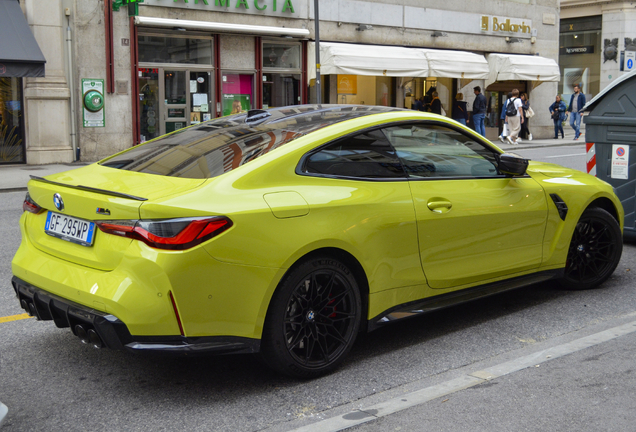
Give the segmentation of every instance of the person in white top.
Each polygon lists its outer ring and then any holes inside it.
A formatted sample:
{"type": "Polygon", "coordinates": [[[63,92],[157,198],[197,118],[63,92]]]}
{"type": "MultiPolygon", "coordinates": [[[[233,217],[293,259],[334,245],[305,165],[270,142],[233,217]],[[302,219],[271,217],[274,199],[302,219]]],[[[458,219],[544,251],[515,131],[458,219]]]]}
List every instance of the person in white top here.
{"type": "Polygon", "coordinates": [[[510,131],[509,135],[507,139],[510,144],[516,145],[521,141],[518,136],[521,129],[521,125],[524,121],[523,110],[523,104],[519,96],[519,89],[512,89],[512,98],[506,108],[506,118],[510,131]],[[510,104],[514,104],[514,114],[510,105],[510,104]]]}

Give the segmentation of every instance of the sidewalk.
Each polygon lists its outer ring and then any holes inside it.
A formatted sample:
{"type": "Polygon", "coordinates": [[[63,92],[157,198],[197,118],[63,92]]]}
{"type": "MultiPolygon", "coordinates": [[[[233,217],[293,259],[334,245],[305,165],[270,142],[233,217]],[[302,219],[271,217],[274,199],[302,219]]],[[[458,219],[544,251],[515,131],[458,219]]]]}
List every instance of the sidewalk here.
{"type": "Polygon", "coordinates": [[[38,165],[0,165],[0,192],[27,191],[26,187],[31,175],[41,177],[61,172],[71,170],[88,164],[79,162],[77,163],[60,164],[38,165]]]}
{"type": "MultiPolygon", "coordinates": [[[[89,163],[77,162],[76,163],[41,165],[0,165],[0,192],[26,191],[26,185],[31,175],[42,177],[87,165],[89,163]]],[[[531,141],[523,140],[521,144],[515,145],[511,145],[508,143],[502,143],[498,140],[493,141],[497,146],[506,151],[512,151],[521,149],[559,146],[580,145],[585,143],[585,131],[583,126],[581,130],[581,136],[578,141],[574,141],[574,131],[568,126],[564,127],[565,135],[565,139],[536,139],[531,141]]]]}

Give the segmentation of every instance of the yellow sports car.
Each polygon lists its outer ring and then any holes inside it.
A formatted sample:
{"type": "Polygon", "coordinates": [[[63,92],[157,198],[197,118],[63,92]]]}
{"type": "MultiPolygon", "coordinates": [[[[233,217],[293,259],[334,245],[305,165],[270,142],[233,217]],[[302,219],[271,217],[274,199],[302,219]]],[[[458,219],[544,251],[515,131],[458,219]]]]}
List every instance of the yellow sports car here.
{"type": "Polygon", "coordinates": [[[85,343],[130,351],[244,353],[260,353],[273,369],[293,376],[313,378],[340,365],[360,331],[370,331],[388,322],[556,277],[568,288],[583,289],[598,286],[614,272],[622,252],[623,209],[610,185],[584,173],[550,164],[532,162],[505,152],[461,124],[437,115],[383,107],[320,105],[258,110],[204,122],[153,140],[86,167],[29,181],[21,220],[22,242],[12,262],[13,284],[21,306],[30,314],[70,329],[85,343]]]}

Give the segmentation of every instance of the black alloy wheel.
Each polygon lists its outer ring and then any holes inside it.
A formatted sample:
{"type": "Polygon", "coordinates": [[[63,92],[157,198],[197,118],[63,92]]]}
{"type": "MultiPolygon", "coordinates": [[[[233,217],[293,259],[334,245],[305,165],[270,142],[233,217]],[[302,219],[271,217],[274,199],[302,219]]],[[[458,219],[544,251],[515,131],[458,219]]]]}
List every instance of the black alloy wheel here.
{"type": "Polygon", "coordinates": [[[615,270],[621,257],[622,251],[622,235],[618,222],[606,211],[600,208],[590,208],[584,211],[575,228],[569,248],[564,277],[559,282],[567,289],[588,289],[597,287],[607,279],[615,270]]]}
{"type": "Polygon", "coordinates": [[[339,261],[328,257],[315,257],[296,266],[283,280],[271,301],[263,333],[262,354],[267,364],[274,369],[287,375],[303,378],[312,378],[329,372],[338,366],[352,347],[359,329],[361,316],[361,301],[357,282],[351,271],[339,261]]]}

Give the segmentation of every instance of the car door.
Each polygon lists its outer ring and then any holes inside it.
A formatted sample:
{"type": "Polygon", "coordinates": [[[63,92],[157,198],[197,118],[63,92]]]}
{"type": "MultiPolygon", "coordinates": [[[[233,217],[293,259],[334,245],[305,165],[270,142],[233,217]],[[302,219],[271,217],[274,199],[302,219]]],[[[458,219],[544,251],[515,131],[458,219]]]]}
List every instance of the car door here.
{"type": "Polygon", "coordinates": [[[547,202],[543,189],[529,175],[511,178],[498,173],[495,152],[466,133],[446,125],[431,123],[394,126],[384,130],[408,173],[416,213],[421,263],[431,289],[445,289],[469,286],[536,269],[542,261],[542,245],[547,215],[547,202]]]}
{"type": "Polygon", "coordinates": [[[298,189],[311,209],[307,217],[314,230],[324,230],[321,237],[341,239],[357,252],[357,257],[366,272],[371,293],[406,287],[414,287],[404,291],[403,297],[394,294],[403,301],[410,301],[423,297],[420,288],[426,287],[423,272],[421,267],[417,239],[417,223],[409,183],[403,167],[386,137],[380,129],[357,132],[338,139],[309,153],[301,163],[300,174],[307,176],[303,182],[304,186],[298,189]]]}

